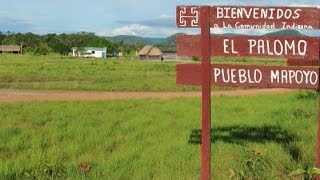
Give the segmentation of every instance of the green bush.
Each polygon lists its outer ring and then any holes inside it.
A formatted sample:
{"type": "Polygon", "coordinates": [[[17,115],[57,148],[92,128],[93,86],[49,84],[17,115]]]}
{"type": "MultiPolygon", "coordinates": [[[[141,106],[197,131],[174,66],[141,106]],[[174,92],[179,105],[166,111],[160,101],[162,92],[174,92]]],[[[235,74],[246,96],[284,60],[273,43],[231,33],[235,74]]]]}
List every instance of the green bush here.
{"type": "Polygon", "coordinates": [[[43,43],[39,45],[39,46],[35,48],[33,53],[36,55],[47,55],[53,52],[53,50],[48,46],[49,45],[45,43],[44,45],[43,43]]]}

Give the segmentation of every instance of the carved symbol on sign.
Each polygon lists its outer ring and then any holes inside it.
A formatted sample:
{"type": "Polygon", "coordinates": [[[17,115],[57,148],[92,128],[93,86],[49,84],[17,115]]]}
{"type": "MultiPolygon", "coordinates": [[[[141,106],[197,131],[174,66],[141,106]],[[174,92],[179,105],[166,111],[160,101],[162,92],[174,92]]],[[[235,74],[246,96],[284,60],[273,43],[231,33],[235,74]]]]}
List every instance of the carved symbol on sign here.
{"type": "Polygon", "coordinates": [[[179,22],[178,26],[183,27],[190,27],[188,26],[194,27],[198,27],[199,25],[199,7],[181,7],[179,10],[179,22]],[[191,24],[188,24],[189,23],[191,24]]]}

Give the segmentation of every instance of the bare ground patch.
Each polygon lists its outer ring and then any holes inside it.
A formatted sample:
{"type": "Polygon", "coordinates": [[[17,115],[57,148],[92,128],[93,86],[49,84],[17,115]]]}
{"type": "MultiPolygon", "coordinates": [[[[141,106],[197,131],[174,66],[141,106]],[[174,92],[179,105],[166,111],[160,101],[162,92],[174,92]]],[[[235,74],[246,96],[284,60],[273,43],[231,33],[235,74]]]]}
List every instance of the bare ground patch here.
{"type": "MultiPolygon", "coordinates": [[[[45,101],[73,101],[80,100],[84,101],[99,100],[110,100],[133,99],[167,99],[181,97],[200,97],[202,92],[106,92],[84,91],[67,91],[27,90],[10,90],[2,89],[0,92],[0,102],[5,103],[22,102],[45,101]]],[[[269,94],[278,94],[290,92],[295,90],[285,89],[252,89],[248,90],[244,90],[222,91],[213,91],[211,94],[214,96],[251,96],[269,94]]]]}

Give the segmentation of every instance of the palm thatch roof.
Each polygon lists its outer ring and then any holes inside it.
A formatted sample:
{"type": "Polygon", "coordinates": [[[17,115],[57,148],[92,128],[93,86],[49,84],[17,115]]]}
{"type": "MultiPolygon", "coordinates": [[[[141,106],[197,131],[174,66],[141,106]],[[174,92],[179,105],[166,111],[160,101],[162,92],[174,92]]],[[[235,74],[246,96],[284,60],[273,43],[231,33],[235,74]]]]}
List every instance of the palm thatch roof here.
{"type": "Polygon", "coordinates": [[[162,51],[158,48],[157,47],[154,47],[150,50],[149,55],[150,56],[161,56],[162,55],[162,51]]]}
{"type": "Polygon", "coordinates": [[[158,48],[154,46],[148,45],[147,45],[141,49],[138,53],[138,56],[161,56],[162,54],[161,50],[158,48]]]}
{"type": "Polygon", "coordinates": [[[0,51],[3,52],[20,52],[21,50],[19,45],[0,45],[0,51]]]}
{"type": "Polygon", "coordinates": [[[148,45],[144,46],[138,53],[139,56],[145,56],[149,53],[152,48],[152,46],[148,45]]]}

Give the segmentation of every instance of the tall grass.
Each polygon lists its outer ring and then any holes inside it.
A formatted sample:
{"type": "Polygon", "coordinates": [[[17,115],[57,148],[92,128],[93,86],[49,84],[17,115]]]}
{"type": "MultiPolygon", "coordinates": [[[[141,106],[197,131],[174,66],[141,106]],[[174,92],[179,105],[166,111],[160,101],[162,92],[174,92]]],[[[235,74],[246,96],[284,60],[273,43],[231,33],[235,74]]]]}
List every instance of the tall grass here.
{"type": "Polygon", "coordinates": [[[113,59],[108,59],[104,60],[98,59],[87,59],[66,57],[54,56],[30,56],[0,55],[0,88],[25,89],[47,89],[70,90],[96,90],[119,91],[176,91],[198,89],[190,87],[177,87],[175,84],[175,63],[165,62],[166,63],[156,62],[149,62],[137,60],[113,59]]]}
{"type": "MultiPolygon", "coordinates": [[[[52,102],[9,104],[0,104],[0,159],[0,179],[20,179],[28,177],[43,177],[75,179],[198,179],[200,170],[200,100],[195,98],[180,98],[169,100],[137,100],[81,102],[52,102]],[[91,166],[89,170],[84,170],[78,166],[83,163],[91,166]]],[[[212,103],[212,178],[217,179],[227,179],[231,176],[259,177],[261,179],[285,179],[290,172],[300,167],[311,166],[315,164],[317,112],[317,94],[305,91],[299,93],[291,93],[284,95],[270,95],[250,97],[213,97],[212,103]],[[255,163],[254,169],[250,164],[255,163]]]]}
{"type": "MultiPolygon", "coordinates": [[[[175,68],[176,62],[167,62],[139,60],[117,59],[90,59],[76,58],[57,56],[5,55],[0,55],[0,88],[17,89],[74,90],[120,91],[186,91],[199,90],[199,87],[181,86],[176,86],[175,79],[176,75],[175,68]]],[[[217,58],[213,62],[226,63],[253,63],[257,64],[276,63],[280,61],[272,60],[231,58],[233,59],[217,58]]]]}

